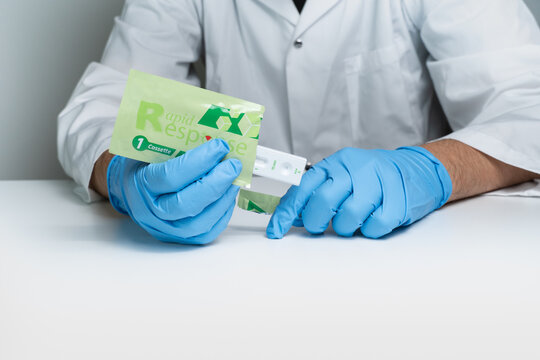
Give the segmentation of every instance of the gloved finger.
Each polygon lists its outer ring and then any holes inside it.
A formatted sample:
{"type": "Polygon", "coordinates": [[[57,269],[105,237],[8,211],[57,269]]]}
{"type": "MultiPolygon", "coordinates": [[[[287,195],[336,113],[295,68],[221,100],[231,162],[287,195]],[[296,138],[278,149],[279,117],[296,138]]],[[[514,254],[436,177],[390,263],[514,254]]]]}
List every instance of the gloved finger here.
{"type": "Polygon", "coordinates": [[[214,139],[186,152],[181,156],[162,163],[148,164],[138,175],[140,178],[140,182],[151,194],[156,195],[177,192],[202,177],[215,167],[227,154],[230,149],[227,143],[221,139],[214,139]]]}
{"type": "Polygon", "coordinates": [[[216,239],[226,228],[232,216],[234,210],[234,206],[231,206],[228,210],[209,232],[193,237],[186,239],[190,244],[197,245],[204,245],[209,243],[216,239]]]}
{"type": "Polygon", "coordinates": [[[406,199],[403,180],[399,171],[392,169],[381,174],[380,179],[382,190],[382,203],[365,221],[361,227],[362,234],[367,237],[372,238],[379,238],[389,233],[402,224],[406,214],[406,199]]]}
{"type": "Polygon", "coordinates": [[[221,232],[223,232],[227,226],[233,213],[234,207],[235,206],[231,206],[227,211],[215,224],[209,231],[203,234],[194,237],[184,238],[172,235],[156,229],[151,227],[149,228],[145,228],[149,233],[157,239],[164,242],[184,244],[187,245],[204,245],[209,243],[216,239],[221,232]]]}
{"type": "Polygon", "coordinates": [[[304,208],[312,193],[316,189],[327,179],[327,172],[320,167],[314,166],[303,176],[299,186],[292,186],[286,194],[282,198],[279,204],[275,210],[270,220],[266,230],[267,236],[272,239],[282,238],[285,233],[287,233],[304,208]]]}
{"type": "Polygon", "coordinates": [[[293,220],[293,222],[292,226],[297,227],[302,227],[304,226],[302,218],[300,216],[298,217],[297,218],[293,220]]]}
{"type": "Polygon", "coordinates": [[[200,213],[198,215],[175,221],[168,223],[175,229],[174,233],[178,236],[184,238],[189,238],[201,235],[209,232],[230,208],[234,208],[236,201],[236,197],[240,188],[233,184],[218,200],[211,204],[200,213]]]}
{"type": "Polygon", "coordinates": [[[230,187],[233,181],[237,178],[241,171],[242,167],[242,163],[236,159],[227,159],[216,166],[205,176],[189,185],[183,189],[175,193],[162,195],[154,199],[149,199],[146,201],[153,201],[152,212],[159,218],[163,220],[178,220],[188,217],[192,217],[202,212],[208,206],[220,198],[230,187]]]}
{"type": "Polygon", "coordinates": [[[369,173],[361,174],[357,177],[357,181],[353,183],[353,193],[346,199],[338,210],[332,221],[333,228],[338,235],[349,237],[353,235],[371,213],[380,206],[382,199],[382,192],[380,183],[377,175],[371,171],[369,173]]]}
{"type": "Polygon", "coordinates": [[[347,199],[351,193],[352,187],[350,175],[344,168],[338,168],[333,170],[331,177],[326,180],[323,184],[314,191],[309,200],[302,213],[303,224],[307,231],[313,234],[320,234],[327,228],[330,222],[345,199],[347,199]]]}

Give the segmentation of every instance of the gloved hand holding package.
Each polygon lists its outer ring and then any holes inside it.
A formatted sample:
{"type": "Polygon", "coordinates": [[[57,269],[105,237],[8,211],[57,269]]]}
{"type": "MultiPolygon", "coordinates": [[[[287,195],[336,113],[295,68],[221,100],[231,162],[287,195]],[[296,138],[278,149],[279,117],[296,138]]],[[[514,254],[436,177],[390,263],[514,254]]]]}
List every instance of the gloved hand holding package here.
{"type": "Polygon", "coordinates": [[[228,144],[219,138],[208,142],[192,150],[181,156],[162,163],[148,164],[116,155],[110,163],[107,178],[110,202],[118,212],[129,214],[136,223],[156,238],[162,241],[186,244],[207,244],[216,238],[226,227],[234,210],[235,200],[239,187],[232,184],[240,173],[243,164],[237,159],[222,160],[229,152],[228,144]]]}
{"type": "Polygon", "coordinates": [[[117,118],[109,151],[116,155],[109,164],[107,180],[110,200],[114,207],[120,212],[129,214],[134,221],[159,240],[187,244],[206,244],[215,239],[226,227],[232,214],[239,186],[249,186],[252,177],[260,128],[264,107],[259,105],[156,76],[131,70],[117,118]]]}

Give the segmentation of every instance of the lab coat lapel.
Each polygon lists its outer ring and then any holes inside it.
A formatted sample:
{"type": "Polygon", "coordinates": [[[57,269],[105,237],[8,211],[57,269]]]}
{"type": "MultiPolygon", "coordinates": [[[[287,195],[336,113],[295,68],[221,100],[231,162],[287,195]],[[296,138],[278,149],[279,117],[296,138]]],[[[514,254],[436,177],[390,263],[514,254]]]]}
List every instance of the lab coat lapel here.
{"type": "MultiPolygon", "coordinates": [[[[333,7],[342,0],[307,0],[300,17],[299,22],[295,30],[295,38],[300,36],[311,26],[316,22],[324,15],[333,8],[333,7]]],[[[292,0],[287,1],[292,4],[292,0]]]]}
{"type": "Polygon", "coordinates": [[[299,14],[292,0],[256,0],[261,4],[284,18],[288,21],[295,27],[298,22],[299,14]]]}

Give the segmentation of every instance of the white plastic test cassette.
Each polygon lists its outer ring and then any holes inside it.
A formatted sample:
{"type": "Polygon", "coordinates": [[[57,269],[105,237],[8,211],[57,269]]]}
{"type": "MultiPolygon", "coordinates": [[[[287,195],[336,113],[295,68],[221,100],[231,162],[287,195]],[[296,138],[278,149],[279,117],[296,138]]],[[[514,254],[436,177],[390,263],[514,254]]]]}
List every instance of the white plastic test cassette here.
{"type": "Polygon", "coordinates": [[[295,185],[299,185],[303,174],[306,167],[307,159],[294,155],[268,148],[259,145],[257,146],[256,157],[253,174],[260,176],[295,185]]]}

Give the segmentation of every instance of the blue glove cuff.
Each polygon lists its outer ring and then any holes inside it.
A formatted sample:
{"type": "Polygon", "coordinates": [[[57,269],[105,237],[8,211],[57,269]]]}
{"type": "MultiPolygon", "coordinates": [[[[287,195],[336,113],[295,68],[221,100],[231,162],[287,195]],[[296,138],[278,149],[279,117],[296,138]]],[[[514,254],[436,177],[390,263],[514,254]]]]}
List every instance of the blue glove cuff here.
{"type": "Polygon", "coordinates": [[[424,148],[419,146],[414,146],[410,147],[401,147],[396,150],[407,150],[415,152],[421,155],[429,160],[433,165],[436,172],[437,173],[442,190],[442,198],[439,204],[438,208],[442,207],[448,200],[451,195],[453,187],[452,182],[450,176],[448,172],[442,163],[430,152],[424,148]]]}
{"type": "Polygon", "coordinates": [[[114,209],[119,212],[123,214],[128,214],[127,208],[123,199],[123,194],[122,189],[121,178],[118,174],[122,171],[123,163],[123,158],[120,156],[114,156],[111,160],[108,166],[107,171],[107,185],[109,200],[114,209]]]}

